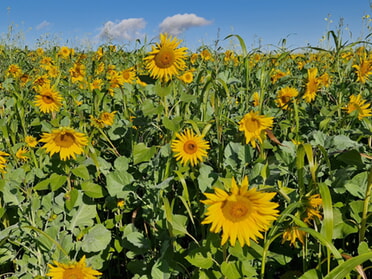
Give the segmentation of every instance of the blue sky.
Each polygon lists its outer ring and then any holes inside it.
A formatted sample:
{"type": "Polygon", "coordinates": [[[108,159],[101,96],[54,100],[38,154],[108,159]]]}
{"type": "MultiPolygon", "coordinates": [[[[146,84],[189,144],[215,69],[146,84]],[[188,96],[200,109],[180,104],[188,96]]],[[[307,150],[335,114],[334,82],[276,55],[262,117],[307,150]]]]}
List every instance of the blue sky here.
{"type": "Polygon", "coordinates": [[[230,34],[237,34],[242,37],[249,49],[271,45],[279,46],[281,40],[286,39],[288,48],[310,45],[315,46],[321,46],[321,37],[329,30],[337,30],[341,17],[343,21],[342,31],[345,39],[349,39],[349,33],[352,32],[352,40],[356,40],[372,31],[368,30],[366,22],[361,18],[371,13],[370,0],[280,0],[243,0],[209,1],[204,0],[170,1],[157,0],[147,1],[108,0],[104,1],[70,0],[61,1],[47,0],[0,0],[0,38],[4,41],[11,25],[16,42],[21,41],[32,47],[38,41],[51,41],[59,45],[78,46],[95,46],[105,43],[109,40],[131,47],[135,46],[135,39],[146,41],[157,41],[159,32],[168,32],[183,40],[183,45],[193,49],[203,45],[214,47],[214,42],[219,39],[219,46],[227,48],[238,48],[238,40],[222,40],[230,34]],[[22,35],[20,40],[17,35],[22,35]]]}

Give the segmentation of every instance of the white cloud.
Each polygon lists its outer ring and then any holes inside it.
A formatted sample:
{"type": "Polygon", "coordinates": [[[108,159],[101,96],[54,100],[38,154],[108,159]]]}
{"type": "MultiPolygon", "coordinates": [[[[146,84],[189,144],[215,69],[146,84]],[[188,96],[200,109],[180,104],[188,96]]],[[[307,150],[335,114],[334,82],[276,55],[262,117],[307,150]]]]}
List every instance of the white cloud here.
{"type": "Polygon", "coordinates": [[[142,18],[130,18],[128,19],[124,19],[117,23],[110,21],[106,22],[98,35],[99,39],[108,40],[127,40],[131,41],[137,39],[142,38],[144,35],[140,33],[140,30],[144,29],[146,25],[146,21],[142,18]]]}
{"type": "Polygon", "coordinates": [[[199,17],[194,14],[189,14],[185,13],[187,14],[177,14],[173,16],[165,18],[161,24],[159,25],[161,33],[167,33],[174,36],[178,35],[182,33],[191,27],[202,26],[207,25],[213,23],[201,17],[199,17]]]}
{"type": "Polygon", "coordinates": [[[45,20],[41,22],[41,23],[36,26],[36,30],[39,30],[47,27],[51,25],[50,22],[49,22],[45,20]]]}

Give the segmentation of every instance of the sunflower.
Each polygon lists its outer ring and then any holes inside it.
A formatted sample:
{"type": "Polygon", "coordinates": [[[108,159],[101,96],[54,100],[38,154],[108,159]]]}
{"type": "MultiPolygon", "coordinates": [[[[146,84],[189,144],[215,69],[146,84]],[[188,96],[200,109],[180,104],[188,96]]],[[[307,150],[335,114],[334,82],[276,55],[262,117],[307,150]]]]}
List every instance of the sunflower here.
{"type": "Polygon", "coordinates": [[[262,232],[267,231],[272,222],[277,219],[278,213],[278,204],[270,201],[275,195],[275,193],[266,193],[258,191],[256,188],[248,189],[248,178],[245,176],[239,189],[234,178],[232,178],[231,183],[230,194],[219,188],[214,189],[214,193],[204,193],[208,200],[200,201],[208,206],[206,216],[201,224],[211,224],[210,232],[218,233],[222,228],[222,236],[221,245],[225,244],[228,239],[232,246],[235,246],[236,240],[238,239],[240,246],[250,245],[250,239],[257,242],[257,238],[263,238],[262,232]]]}
{"type": "Polygon", "coordinates": [[[32,136],[26,136],[25,138],[25,142],[29,148],[30,146],[31,148],[36,147],[36,146],[38,142],[36,138],[32,136]]]}
{"type": "Polygon", "coordinates": [[[182,75],[178,78],[182,81],[187,84],[191,83],[193,80],[193,75],[192,71],[186,71],[186,72],[182,74],[182,75]]]}
{"type": "Polygon", "coordinates": [[[4,159],[4,156],[9,156],[9,154],[5,152],[1,151],[0,152],[0,173],[4,173],[6,172],[5,170],[7,161],[5,157],[4,159]]]}
{"type": "Polygon", "coordinates": [[[368,60],[362,59],[359,65],[353,65],[352,67],[356,69],[357,76],[357,80],[355,81],[358,81],[362,83],[366,83],[367,80],[369,80],[369,76],[372,75],[372,61],[370,60],[368,60]]]}
{"type": "Polygon", "coordinates": [[[179,71],[182,71],[186,66],[185,60],[186,56],[186,47],[177,48],[181,41],[165,34],[160,34],[160,43],[157,43],[156,46],[152,46],[152,51],[144,58],[145,64],[146,69],[150,71],[150,76],[154,78],[158,78],[161,80],[166,82],[170,80],[174,75],[178,75],[179,71]]]}
{"type": "Polygon", "coordinates": [[[61,160],[65,160],[71,157],[75,159],[76,158],[75,154],[83,154],[83,146],[87,145],[88,142],[87,137],[84,133],[80,133],[71,128],[67,127],[62,127],[54,130],[50,133],[44,133],[41,137],[40,142],[46,143],[42,146],[51,156],[55,153],[59,153],[61,160]]]}
{"type": "Polygon", "coordinates": [[[282,241],[283,244],[285,241],[289,241],[290,243],[291,246],[292,244],[295,248],[296,246],[296,242],[297,238],[304,246],[305,240],[306,232],[299,229],[299,227],[295,226],[290,226],[283,232],[282,241]]]}
{"type": "Polygon", "coordinates": [[[321,207],[323,203],[322,199],[319,194],[315,194],[313,195],[305,198],[303,202],[303,204],[305,208],[305,213],[304,222],[310,224],[312,220],[316,219],[321,220],[322,216],[320,212],[320,207],[321,207]]]}
{"type": "Polygon", "coordinates": [[[260,102],[260,96],[258,92],[254,92],[252,96],[253,102],[253,106],[255,107],[259,106],[260,102]]]}
{"type": "Polygon", "coordinates": [[[318,78],[316,77],[318,72],[317,68],[310,68],[312,69],[308,69],[308,80],[306,84],[306,89],[305,93],[303,97],[307,103],[309,103],[315,99],[318,89],[320,82],[318,78]]]}
{"type": "Polygon", "coordinates": [[[351,94],[349,102],[346,107],[343,108],[348,111],[346,112],[350,114],[356,112],[359,120],[363,119],[364,117],[368,117],[372,115],[372,108],[368,108],[370,107],[370,104],[365,102],[367,101],[361,98],[363,97],[360,94],[356,96],[351,94]]]}
{"type": "Polygon", "coordinates": [[[277,106],[285,110],[289,109],[288,105],[292,99],[298,95],[298,90],[295,88],[287,87],[283,87],[285,88],[280,89],[277,94],[277,98],[276,100],[277,106]]]}
{"type": "Polygon", "coordinates": [[[26,161],[30,158],[27,155],[28,151],[27,148],[22,147],[24,148],[19,148],[16,153],[16,157],[21,161],[26,161]]]}
{"type": "Polygon", "coordinates": [[[59,92],[55,91],[53,87],[51,87],[49,83],[45,83],[47,84],[40,86],[39,85],[37,90],[39,94],[35,96],[35,100],[34,102],[36,106],[38,106],[41,112],[46,113],[54,112],[58,111],[62,104],[61,103],[63,99],[60,95],[59,92]]]}
{"type": "Polygon", "coordinates": [[[125,83],[133,84],[135,82],[136,78],[136,72],[134,68],[135,67],[132,67],[121,71],[120,73],[122,76],[124,84],[125,83]]]}
{"type": "Polygon", "coordinates": [[[60,48],[58,52],[58,55],[66,59],[72,54],[72,53],[69,47],[65,46],[64,46],[60,47],[60,48]]]}
{"type": "Polygon", "coordinates": [[[100,118],[94,118],[91,114],[90,117],[93,125],[98,127],[101,128],[113,125],[116,111],[112,112],[102,112],[99,117],[100,118]]]}
{"type": "Polygon", "coordinates": [[[96,276],[102,275],[102,273],[91,268],[92,267],[87,267],[85,261],[86,257],[84,255],[79,262],[76,262],[68,264],[63,264],[56,261],[54,261],[54,265],[48,264],[48,265],[50,269],[48,274],[45,275],[52,277],[52,279],[78,278],[79,279],[92,279],[97,278],[96,276]]]}
{"type": "Polygon", "coordinates": [[[192,166],[197,165],[198,161],[203,161],[203,157],[207,157],[207,150],[210,148],[208,142],[204,140],[202,134],[201,136],[195,135],[190,129],[186,129],[184,133],[179,134],[178,132],[176,135],[176,139],[173,140],[171,146],[172,150],[175,154],[174,156],[177,160],[181,160],[182,165],[186,165],[189,161],[192,166]]]}
{"type": "Polygon", "coordinates": [[[239,123],[239,131],[244,131],[245,136],[246,140],[246,144],[250,143],[255,149],[256,145],[256,140],[257,140],[261,143],[262,143],[265,136],[265,130],[271,128],[273,124],[273,117],[269,117],[262,115],[260,115],[252,111],[248,113],[247,113],[239,123]]]}

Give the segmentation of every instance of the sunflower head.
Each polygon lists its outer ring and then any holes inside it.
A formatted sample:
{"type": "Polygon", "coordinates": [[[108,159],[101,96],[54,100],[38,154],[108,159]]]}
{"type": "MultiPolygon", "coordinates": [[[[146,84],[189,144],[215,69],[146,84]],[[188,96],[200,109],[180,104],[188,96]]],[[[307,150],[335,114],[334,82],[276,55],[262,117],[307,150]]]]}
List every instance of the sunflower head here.
{"type": "Polygon", "coordinates": [[[83,146],[87,145],[88,141],[87,137],[85,134],[77,132],[73,129],[68,127],[62,127],[54,130],[50,133],[44,133],[41,137],[40,142],[46,143],[41,147],[46,150],[51,156],[56,153],[59,153],[61,160],[65,160],[71,157],[75,159],[77,154],[83,154],[83,146]]]}
{"type": "Polygon", "coordinates": [[[250,143],[255,149],[256,145],[256,140],[262,143],[264,138],[265,138],[265,130],[271,128],[273,124],[273,117],[269,117],[262,115],[260,115],[255,112],[251,111],[251,112],[247,113],[239,123],[239,130],[244,132],[244,133],[246,140],[246,144],[250,143]]]}
{"type": "Polygon", "coordinates": [[[185,133],[176,134],[176,139],[173,140],[171,146],[173,152],[175,153],[174,156],[176,160],[180,160],[183,165],[189,163],[194,167],[198,162],[203,160],[207,155],[207,150],[210,148],[208,143],[202,135],[195,135],[192,130],[186,129],[185,133]]]}
{"type": "Polygon", "coordinates": [[[92,268],[87,266],[85,262],[86,257],[84,255],[79,262],[73,262],[69,264],[65,264],[54,261],[54,265],[49,264],[49,273],[46,275],[49,276],[53,279],[63,279],[67,278],[86,279],[93,279],[97,278],[96,276],[102,275],[102,273],[93,269],[92,268]]]}
{"type": "Polygon", "coordinates": [[[285,87],[281,89],[280,89],[277,94],[277,98],[276,100],[277,106],[283,109],[289,109],[289,104],[292,100],[292,99],[298,95],[298,92],[296,88],[289,87],[285,87]]]}
{"type": "Polygon", "coordinates": [[[357,95],[351,95],[349,101],[349,103],[344,108],[347,112],[349,114],[355,113],[357,116],[359,120],[361,120],[366,117],[372,116],[372,108],[370,108],[370,104],[365,102],[367,101],[362,98],[361,94],[357,95]]]}
{"type": "Polygon", "coordinates": [[[165,34],[160,34],[160,43],[158,43],[152,47],[152,51],[144,58],[145,64],[146,69],[150,71],[150,77],[157,78],[165,82],[169,81],[173,76],[178,75],[179,71],[185,70],[186,65],[185,61],[187,48],[185,47],[178,48],[181,41],[177,39],[165,34]]]}
{"type": "Polygon", "coordinates": [[[221,245],[225,244],[228,240],[233,247],[238,239],[240,246],[250,245],[250,240],[256,241],[258,237],[263,239],[262,232],[267,231],[272,223],[278,217],[277,203],[269,201],[275,196],[275,193],[266,193],[258,191],[256,188],[248,189],[248,178],[245,176],[240,187],[238,187],[234,178],[232,178],[230,192],[217,188],[214,189],[215,193],[205,193],[207,200],[200,201],[208,206],[205,217],[201,224],[211,224],[210,231],[216,233],[222,231],[222,238],[221,245]]]}
{"type": "Polygon", "coordinates": [[[40,111],[44,113],[57,112],[62,105],[62,103],[61,103],[63,99],[59,93],[53,87],[52,88],[48,82],[37,88],[39,94],[35,96],[35,100],[34,102],[37,107],[39,107],[40,111]]]}

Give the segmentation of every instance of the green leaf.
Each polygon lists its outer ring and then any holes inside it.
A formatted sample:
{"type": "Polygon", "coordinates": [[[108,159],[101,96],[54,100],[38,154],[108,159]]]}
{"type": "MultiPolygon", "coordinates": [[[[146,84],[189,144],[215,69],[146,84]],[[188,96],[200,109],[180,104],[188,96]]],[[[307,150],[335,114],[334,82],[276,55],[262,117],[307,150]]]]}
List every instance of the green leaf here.
{"type": "Polygon", "coordinates": [[[180,124],[182,120],[182,117],[180,116],[174,117],[176,118],[171,119],[166,116],[164,116],[162,120],[164,127],[173,132],[178,132],[180,129],[180,124]]]}
{"type": "Polygon", "coordinates": [[[82,183],[81,182],[81,187],[85,194],[90,197],[93,198],[101,198],[105,196],[105,193],[104,188],[97,184],[92,182],[87,181],[82,183]]]}
{"type": "Polygon", "coordinates": [[[368,174],[367,170],[354,176],[352,179],[345,182],[345,187],[349,193],[358,198],[363,199],[365,198],[365,194],[367,186],[368,174]]]}
{"type": "Polygon", "coordinates": [[[300,279],[320,279],[322,278],[321,274],[318,273],[320,272],[315,269],[310,269],[301,276],[300,279]]]}
{"type": "Polygon", "coordinates": [[[319,183],[319,189],[320,193],[323,203],[323,225],[321,229],[321,232],[325,238],[329,241],[332,241],[334,226],[333,214],[332,201],[331,195],[328,186],[324,183],[319,183]]]}
{"type": "Polygon", "coordinates": [[[170,274],[169,271],[170,269],[168,264],[165,260],[159,259],[153,266],[151,269],[151,278],[154,279],[166,279],[170,278],[170,274]]]}
{"type": "Polygon", "coordinates": [[[193,252],[186,256],[185,259],[193,265],[200,268],[208,269],[212,267],[213,265],[213,258],[211,252],[205,251],[200,251],[195,253],[194,250],[193,252]]]}
{"type": "Polygon", "coordinates": [[[97,213],[95,205],[88,205],[84,203],[82,203],[77,209],[73,209],[70,213],[69,215],[73,217],[72,218],[70,222],[67,226],[68,229],[72,231],[75,227],[80,227],[87,226],[89,227],[93,225],[93,220],[91,219],[95,218],[97,213]]]}
{"type": "Polygon", "coordinates": [[[148,248],[150,245],[149,240],[145,238],[143,234],[135,231],[130,233],[126,236],[127,240],[135,246],[139,248],[148,248]]]}
{"type": "Polygon", "coordinates": [[[88,170],[86,166],[82,165],[79,165],[79,166],[71,170],[72,173],[76,176],[81,178],[85,180],[89,180],[90,179],[90,175],[88,170]]]}
{"type": "Polygon", "coordinates": [[[372,252],[369,252],[364,254],[351,258],[344,262],[340,264],[328,273],[324,278],[325,279],[342,279],[354,269],[359,265],[360,265],[364,262],[371,259],[372,257],[372,252]]]}
{"type": "Polygon", "coordinates": [[[50,177],[50,186],[52,191],[56,191],[57,190],[65,184],[67,180],[67,177],[63,175],[59,175],[55,173],[53,173],[50,177]]]}
{"type": "Polygon", "coordinates": [[[224,276],[228,279],[241,279],[242,277],[238,269],[235,261],[232,261],[228,262],[223,262],[221,265],[221,271],[224,276]]]}
{"type": "Polygon", "coordinates": [[[79,196],[79,191],[75,188],[72,189],[67,193],[66,197],[68,197],[65,202],[65,205],[68,210],[71,211],[73,207],[74,207],[77,200],[79,196]]]}
{"type": "Polygon", "coordinates": [[[126,198],[126,197],[130,191],[124,191],[125,186],[126,186],[132,183],[134,179],[133,180],[133,176],[129,173],[125,171],[123,172],[118,171],[114,171],[114,172],[109,173],[106,178],[107,189],[111,197],[117,196],[115,197],[120,198],[126,198]]]}
{"type": "Polygon", "coordinates": [[[205,164],[201,164],[199,171],[200,173],[197,180],[200,191],[204,192],[208,189],[211,189],[214,182],[217,177],[217,174],[213,173],[213,168],[205,164]]]}
{"type": "Polygon", "coordinates": [[[127,171],[129,166],[129,163],[130,159],[126,157],[122,156],[117,158],[116,159],[114,162],[114,166],[116,170],[121,171],[127,171]]]}
{"type": "Polygon", "coordinates": [[[156,148],[155,146],[147,147],[144,143],[140,143],[136,145],[135,145],[133,149],[133,157],[134,163],[135,165],[142,162],[149,161],[155,153],[156,152],[156,148]]]}
{"type": "Polygon", "coordinates": [[[89,231],[84,237],[82,243],[82,250],[89,253],[90,252],[98,252],[103,250],[106,249],[109,244],[111,240],[111,232],[105,228],[103,224],[98,224],[89,230],[89,231]]]}

